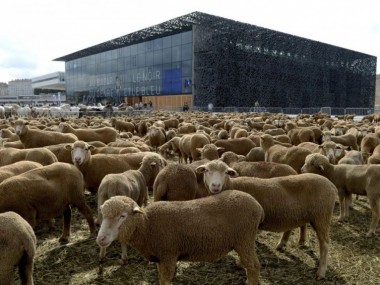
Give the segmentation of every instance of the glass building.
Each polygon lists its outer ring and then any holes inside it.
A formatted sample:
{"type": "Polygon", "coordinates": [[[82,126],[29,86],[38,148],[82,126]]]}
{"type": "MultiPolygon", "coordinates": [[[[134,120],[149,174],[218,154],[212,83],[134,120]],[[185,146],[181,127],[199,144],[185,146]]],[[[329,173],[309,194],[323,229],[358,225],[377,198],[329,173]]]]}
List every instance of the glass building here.
{"type": "Polygon", "coordinates": [[[165,107],[177,107],[187,103],[193,106],[203,107],[211,103],[216,107],[252,107],[257,100],[261,106],[272,107],[291,107],[304,108],[329,106],[346,108],[350,107],[373,108],[375,99],[376,57],[358,52],[291,35],[199,12],[194,12],[168,21],[70,54],[56,59],[65,62],[66,95],[69,102],[76,103],[94,103],[106,101],[117,103],[125,101],[129,103],[153,101],[154,106],[165,107]]]}

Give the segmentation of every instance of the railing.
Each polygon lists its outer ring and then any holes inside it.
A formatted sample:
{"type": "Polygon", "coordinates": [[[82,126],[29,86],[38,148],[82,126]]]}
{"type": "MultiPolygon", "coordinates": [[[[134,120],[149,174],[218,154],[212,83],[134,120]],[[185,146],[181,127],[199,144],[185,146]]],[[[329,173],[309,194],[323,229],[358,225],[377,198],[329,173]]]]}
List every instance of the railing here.
{"type": "MultiPolygon", "coordinates": [[[[372,108],[333,108],[329,107],[309,108],[293,108],[271,107],[214,107],[211,112],[266,112],[273,113],[296,114],[315,114],[320,112],[329,114],[330,115],[343,115],[354,114],[358,116],[363,116],[374,113],[376,111],[372,108]]],[[[190,107],[190,111],[200,111],[207,112],[209,111],[207,106],[203,107],[196,106],[190,107]]]]}

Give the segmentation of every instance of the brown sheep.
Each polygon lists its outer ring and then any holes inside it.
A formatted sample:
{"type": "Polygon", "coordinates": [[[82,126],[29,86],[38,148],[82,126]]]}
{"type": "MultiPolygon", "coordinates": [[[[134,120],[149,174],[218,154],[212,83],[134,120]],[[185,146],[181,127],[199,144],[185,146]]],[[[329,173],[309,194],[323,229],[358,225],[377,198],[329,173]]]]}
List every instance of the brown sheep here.
{"type": "Polygon", "coordinates": [[[98,223],[101,223],[101,216],[100,207],[105,201],[114,196],[121,195],[127,196],[133,199],[140,206],[147,205],[148,197],[148,185],[152,185],[158,174],[167,164],[166,160],[163,159],[161,155],[154,153],[149,153],[148,155],[144,156],[140,168],[136,170],[128,170],[124,172],[115,174],[107,174],[102,180],[98,192],[98,223]]]}
{"type": "Polygon", "coordinates": [[[241,161],[238,155],[232,152],[224,152],[221,157],[220,160],[224,162],[229,166],[236,170],[239,176],[245,176],[263,178],[268,178],[284,176],[293,175],[297,175],[297,173],[290,165],[272,162],[259,161],[261,162],[253,162],[241,161]]]}
{"type": "Polygon", "coordinates": [[[0,212],[13,211],[19,214],[34,228],[39,220],[48,220],[54,218],[63,214],[64,220],[63,232],[60,238],[61,241],[67,241],[70,235],[71,206],[75,206],[83,214],[87,221],[91,233],[95,235],[95,226],[91,210],[87,205],[85,201],[83,180],[83,176],[75,166],[65,163],[56,162],[50,165],[40,167],[4,180],[0,185],[0,212]]]}
{"type": "Polygon", "coordinates": [[[250,150],[256,146],[251,139],[244,137],[240,138],[224,140],[217,140],[217,141],[213,143],[218,147],[222,147],[226,151],[231,151],[237,154],[244,155],[246,155],[250,150]]]}
{"type": "Polygon", "coordinates": [[[261,136],[261,146],[265,152],[265,161],[270,162],[274,162],[286,164],[290,165],[293,169],[297,171],[297,173],[301,173],[301,169],[304,163],[305,157],[312,152],[304,148],[296,146],[288,147],[290,148],[277,144],[275,144],[272,136],[265,134],[261,136]]]}
{"type": "Polygon", "coordinates": [[[164,201],[156,202],[151,204],[143,210],[130,198],[117,196],[110,199],[101,208],[104,219],[97,238],[98,245],[102,248],[109,246],[116,238],[122,243],[122,259],[127,260],[126,248],[127,244],[138,250],[140,254],[149,260],[157,263],[160,284],[169,284],[175,274],[177,260],[198,261],[216,261],[233,249],[237,252],[241,263],[246,270],[247,279],[245,284],[252,285],[259,285],[259,278],[260,264],[256,254],[256,236],[259,224],[263,221],[264,213],[262,208],[252,196],[238,191],[226,191],[220,194],[197,200],[168,202],[164,201]]]}
{"type": "Polygon", "coordinates": [[[18,161],[27,160],[37,162],[43,165],[48,165],[58,161],[58,160],[54,153],[49,150],[50,149],[42,148],[16,149],[15,148],[4,148],[0,150],[0,166],[11,164],[18,161]]]}
{"type": "Polygon", "coordinates": [[[27,285],[34,285],[33,277],[34,257],[36,252],[37,240],[32,227],[18,214],[11,211],[0,214],[0,260],[0,276],[1,284],[6,285],[13,284],[15,267],[17,265],[20,276],[21,283],[27,285]]]}
{"type": "Polygon", "coordinates": [[[372,212],[372,218],[369,230],[366,236],[370,236],[374,234],[380,217],[380,193],[377,180],[380,174],[380,165],[373,164],[369,165],[340,164],[336,165],[330,164],[325,156],[318,154],[314,154],[307,156],[302,170],[304,172],[318,174],[328,178],[337,187],[338,191],[340,206],[340,215],[339,220],[346,220],[349,216],[349,206],[351,202],[351,194],[367,195],[372,212]]]}
{"type": "Polygon", "coordinates": [[[63,143],[72,143],[76,141],[77,137],[73,134],[67,134],[30,128],[28,127],[29,123],[23,120],[16,120],[14,124],[15,132],[20,138],[21,142],[24,144],[25,148],[34,148],[63,143]]]}
{"type": "Polygon", "coordinates": [[[0,183],[4,181],[6,179],[14,176],[28,171],[43,166],[42,164],[35,162],[26,160],[22,160],[14,163],[3,166],[0,167],[0,183]]]}
{"type": "Polygon", "coordinates": [[[260,204],[263,208],[265,213],[265,217],[263,222],[259,228],[266,231],[283,232],[284,233],[276,249],[284,248],[290,235],[292,229],[305,225],[306,223],[310,223],[318,236],[320,252],[320,257],[317,275],[318,279],[324,278],[327,268],[329,241],[329,230],[337,193],[337,189],[328,179],[318,175],[312,174],[303,174],[265,179],[249,177],[234,177],[238,176],[237,172],[220,160],[214,160],[198,167],[195,171],[204,173],[204,182],[209,192],[213,194],[216,194],[229,189],[236,189],[251,194],[260,204]]]}
{"type": "Polygon", "coordinates": [[[130,132],[133,134],[135,130],[135,126],[133,123],[129,122],[122,121],[115,118],[111,118],[111,126],[116,129],[119,133],[124,132],[130,132]]]}
{"type": "Polygon", "coordinates": [[[101,182],[105,175],[112,173],[121,173],[130,169],[138,169],[143,158],[148,152],[121,154],[99,154],[91,155],[91,151],[94,147],[83,141],[77,141],[73,144],[71,144],[64,146],[71,151],[72,159],[75,166],[82,172],[87,190],[93,193],[96,193],[101,182]]]}
{"type": "Polygon", "coordinates": [[[361,142],[361,145],[360,150],[362,153],[365,163],[369,162],[368,161],[369,156],[371,155],[376,147],[376,146],[380,144],[380,140],[379,138],[376,134],[372,133],[369,133],[365,136],[364,136],[361,142]]]}
{"type": "Polygon", "coordinates": [[[71,133],[75,135],[79,139],[77,140],[82,140],[87,142],[96,141],[100,141],[106,144],[107,144],[116,140],[117,135],[117,131],[113,128],[109,127],[105,127],[93,129],[91,128],[82,128],[74,129],[72,126],[65,122],[61,122],[58,126],[56,130],[57,132],[64,133],[71,133]]]}

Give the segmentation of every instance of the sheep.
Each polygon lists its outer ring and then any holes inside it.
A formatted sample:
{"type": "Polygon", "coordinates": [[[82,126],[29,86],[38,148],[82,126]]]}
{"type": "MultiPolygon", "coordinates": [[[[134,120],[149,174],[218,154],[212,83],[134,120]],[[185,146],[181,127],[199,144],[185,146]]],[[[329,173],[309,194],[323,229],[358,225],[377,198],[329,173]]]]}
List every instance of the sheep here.
{"type": "Polygon", "coordinates": [[[95,148],[83,141],[76,141],[75,143],[65,145],[66,149],[71,151],[72,161],[75,166],[82,172],[87,190],[92,193],[96,193],[101,182],[105,175],[112,173],[120,173],[132,169],[138,169],[143,158],[148,152],[121,154],[99,154],[91,155],[91,151],[95,148]]]}
{"type": "Polygon", "coordinates": [[[200,154],[198,150],[196,149],[201,148],[205,145],[210,143],[210,141],[208,137],[204,134],[200,133],[195,133],[193,134],[186,134],[181,137],[179,143],[179,148],[184,163],[187,163],[188,158],[190,163],[194,160],[199,160],[200,154]]]}
{"type": "Polygon", "coordinates": [[[179,124],[179,123],[178,119],[174,118],[171,118],[163,121],[164,123],[165,129],[166,131],[170,129],[170,128],[174,128],[177,129],[179,124]]]}
{"type": "Polygon", "coordinates": [[[150,145],[153,149],[157,151],[157,148],[164,144],[166,141],[166,134],[164,128],[154,126],[150,126],[148,130],[148,138],[150,145]]]}
{"type": "Polygon", "coordinates": [[[380,164],[380,145],[377,145],[374,149],[372,153],[368,158],[368,164],[380,164]]]}
{"type": "Polygon", "coordinates": [[[245,161],[265,161],[265,152],[262,147],[254,147],[247,153],[245,161]]]}
{"type": "Polygon", "coordinates": [[[332,141],[326,141],[319,145],[314,149],[313,153],[319,153],[324,155],[328,158],[329,162],[333,164],[337,164],[339,160],[343,158],[344,157],[346,153],[345,148],[346,150],[346,147],[340,144],[336,143],[332,141]]]}
{"type": "Polygon", "coordinates": [[[70,235],[71,205],[77,207],[79,212],[83,214],[87,221],[91,234],[95,234],[95,225],[91,210],[87,205],[85,200],[84,191],[83,177],[79,170],[74,166],[66,163],[57,162],[52,164],[34,169],[9,178],[0,183],[0,212],[13,211],[19,214],[34,228],[39,220],[51,219],[63,214],[64,221],[63,231],[59,241],[66,242],[70,235]]]}
{"type": "Polygon", "coordinates": [[[359,150],[358,144],[357,143],[357,139],[355,135],[351,134],[350,133],[339,136],[336,136],[332,135],[330,131],[324,131],[323,134],[323,140],[326,141],[333,141],[333,142],[341,144],[345,146],[350,147],[351,150],[359,150]]]}
{"type": "Polygon", "coordinates": [[[313,154],[306,157],[305,163],[302,169],[303,172],[316,173],[328,178],[337,187],[338,191],[340,206],[340,213],[339,220],[342,221],[347,220],[349,216],[349,206],[351,202],[351,194],[367,195],[372,212],[372,218],[367,236],[374,235],[380,216],[379,202],[380,198],[380,194],[377,183],[378,178],[380,174],[380,165],[362,165],[340,164],[336,165],[330,164],[325,156],[318,154],[313,154]]]}
{"type": "Polygon", "coordinates": [[[147,134],[148,130],[147,122],[144,120],[140,121],[137,125],[137,132],[140,137],[144,137],[147,134]]]}
{"type": "Polygon", "coordinates": [[[283,146],[278,144],[275,144],[272,136],[265,134],[260,137],[261,143],[260,143],[265,152],[265,161],[270,162],[274,162],[286,164],[290,165],[294,169],[299,173],[301,173],[301,169],[304,163],[304,160],[307,155],[311,153],[310,151],[304,148],[296,146],[288,147],[283,146]]]}
{"type": "Polygon", "coordinates": [[[369,162],[368,161],[369,156],[371,155],[376,147],[376,146],[380,144],[380,139],[377,134],[371,133],[369,133],[365,136],[364,136],[361,142],[360,150],[362,153],[365,163],[369,162]]]}
{"type": "Polygon", "coordinates": [[[169,202],[163,201],[152,203],[143,210],[130,198],[117,196],[110,199],[103,204],[101,210],[104,218],[96,241],[103,250],[100,258],[104,257],[106,247],[110,245],[114,239],[118,239],[122,247],[122,259],[127,260],[126,244],[129,244],[147,259],[157,263],[159,279],[159,284],[169,284],[174,276],[177,260],[194,261],[214,261],[224,256],[233,249],[237,252],[241,262],[246,270],[247,279],[246,284],[253,285],[259,284],[259,278],[260,264],[256,254],[255,244],[258,226],[262,222],[264,215],[263,209],[255,199],[248,194],[237,191],[226,191],[220,194],[198,200],[169,202]]]}
{"type": "Polygon", "coordinates": [[[293,175],[297,175],[297,173],[290,165],[272,162],[259,161],[261,162],[254,162],[240,161],[239,155],[232,152],[224,152],[221,157],[220,160],[224,162],[229,166],[236,170],[239,176],[245,176],[263,178],[269,178],[283,176],[293,175]]]}
{"type": "Polygon", "coordinates": [[[190,165],[182,164],[169,164],[163,169],[159,172],[154,182],[153,187],[153,201],[184,201],[202,197],[208,195],[203,195],[198,193],[198,189],[197,178],[194,169],[190,165]],[[178,183],[179,180],[182,183],[178,183]]]}
{"type": "Polygon", "coordinates": [[[148,195],[148,185],[152,185],[157,175],[167,164],[166,160],[163,159],[161,155],[154,153],[150,153],[144,157],[140,167],[138,170],[128,170],[122,173],[112,174],[107,174],[102,180],[99,187],[97,199],[98,201],[98,223],[101,223],[101,219],[100,206],[108,199],[113,196],[124,195],[129,197],[136,201],[139,206],[147,205],[148,195]]]}
{"type": "Polygon", "coordinates": [[[75,135],[79,139],[77,140],[82,140],[87,142],[96,141],[100,141],[106,144],[107,144],[116,140],[117,135],[117,131],[113,128],[109,127],[104,127],[95,129],[87,128],[83,128],[75,129],[67,123],[63,122],[58,125],[58,126],[56,130],[57,132],[64,133],[71,133],[75,135]]]}
{"type": "MultiPolygon", "coordinates": [[[[247,177],[237,177],[238,173],[223,162],[219,160],[214,160],[198,167],[196,171],[204,174],[204,183],[208,190],[212,194],[217,194],[225,190],[232,189],[239,190],[251,194],[260,204],[263,208],[265,213],[265,217],[263,222],[259,228],[266,231],[285,232],[277,246],[278,250],[284,249],[292,229],[303,226],[307,223],[311,224],[317,235],[319,243],[320,255],[319,266],[317,272],[317,279],[324,278],[327,269],[327,265],[329,242],[329,230],[337,193],[336,187],[327,178],[314,174],[301,174],[289,176],[266,179],[247,177]]],[[[301,235],[300,244],[304,242],[305,236],[301,235]]]]}
{"type": "Polygon", "coordinates": [[[122,121],[118,120],[115,118],[111,118],[111,123],[112,127],[116,129],[119,133],[124,131],[126,132],[130,132],[133,134],[135,130],[135,126],[133,123],[129,122],[122,121]]]}
{"type": "Polygon", "coordinates": [[[18,141],[20,140],[19,136],[10,130],[8,129],[0,129],[0,138],[5,141],[6,140],[8,142],[13,142],[18,141]]]}
{"type": "Polygon", "coordinates": [[[36,162],[30,161],[24,160],[26,161],[20,161],[0,167],[0,183],[6,179],[14,176],[28,171],[43,166],[42,164],[36,162]]]}
{"type": "MultiPolygon", "coordinates": [[[[345,156],[338,161],[338,164],[353,164],[360,165],[364,164],[364,161],[363,156],[361,152],[356,150],[352,150],[345,153],[345,156]]],[[[370,161],[369,163],[371,164],[370,161]]]]}
{"type": "Polygon", "coordinates": [[[246,155],[250,150],[256,146],[251,139],[244,137],[240,138],[224,140],[217,140],[214,144],[218,147],[223,147],[225,151],[231,151],[237,154],[244,155],[246,155]]]}
{"type": "Polygon", "coordinates": [[[22,120],[16,120],[14,124],[15,132],[20,138],[21,142],[24,144],[25,148],[34,148],[57,144],[62,143],[72,143],[76,141],[77,137],[73,134],[67,134],[55,132],[36,129],[32,129],[28,127],[29,122],[22,120]]]}
{"type": "Polygon", "coordinates": [[[287,122],[285,127],[285,131],[286,129],[288,134],[293,145],[297,145],[303,142],[316,142],[314,131],[311,128],[307,127],[298,127],[296,123],[292,122],[287,122]]]}
{"type": "Polygon", "coordinates": [[[57,157],[49,149],[43,148],[15,149],[17,148],[4,148],[0,150],[0,166],[11,164],[18,161],[27,160],[37,162],[43,165],[48,165],[58,161],[57,157]]]}
{"type": "Polygon", "coordinates": [[[6,285],[13,285],[15,266],[18,266],[21,282],[22,284],[29,285],[34,285],[33,277],[34,257],[36,252],[37,240],[34,232],[31,226],[18,214],[11,211],[0,214],[0,257],[0,276],[1,284],[6,285]]]}

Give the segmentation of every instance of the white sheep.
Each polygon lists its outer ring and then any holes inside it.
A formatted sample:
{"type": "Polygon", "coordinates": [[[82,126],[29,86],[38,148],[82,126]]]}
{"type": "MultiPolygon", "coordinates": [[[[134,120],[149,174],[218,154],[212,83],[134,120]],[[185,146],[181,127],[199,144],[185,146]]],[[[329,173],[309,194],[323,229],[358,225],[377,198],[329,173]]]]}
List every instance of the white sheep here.
{"type": "MultiPolygon", "coordinates": [[[[251,194],[260,204],[264,208],[265,216],[264,222],[260,225],[260,229],[275,232],[285,232],[276,248],[280,250],[285,247],[291,233],[292,229],[303,226],[308,223],[311,224],[317,235],[319,243],[320,253],[319,266],[317,272],[317,278],[320,279],[324,277],[327,269],[328,251],[329,245],[329,230],[337,193],[336,187],[327,179],[319,175],[311,174],[303,174],[265,179],[250,177],[239,177],[236,171],[220,160],[214,160],[200,166],[195,170],[204,174],[204,182],[209,192],[216,195],[224,190],[235,189],[251,194]]],[[[304,242],[305,237],[301,235],[300,244],[304,242]]]]}
{"type": "Polygon", "coordinates": [[[340,164],[336,165],[331,164],[324,155],[317,154],[313,154],[306,157],[305,163],[302,169],[303,172],[316,173],[328,178],[337,187],[338,191],[340,206],[340,215],[339,220],[346,220],[349,216],[349,207],[351,203],[351,194],[367,195],[372,213],[372,218],[367,236],[374,235],[380,216],[380,191],[378,185],[377,185],[380,174],[380,165],[375,164],[369,165],[340,164]]]}
{"type": "Polygon", "coordinates": [[[103,216],[103,221],[97,237],[97,242],[100,247],[108,247],[112,241],[118,239],[122,246],[122,259],[127,260],[127,244],[131,246],[147,259],[157,263],[160,285],[169,284],[174,276],[177,260],[192,261],[214,261],[221,258],[234,248],[239,256],[241,263],[246,268],[247,284],[252,285],[257,285],[259,281],[260,264],[256,254],[255,240],[259,224],[263,221],[264,213],[262,208],[258,202],[248,194],[237,191],[226,191],[223,193],[196,200],[167,202],[163,201],[152,203],[143,210],[132,199],[122,196],[115,196],[105,202],[101,208],[103,216]]]}
{"type": "Polygon", "coordinates": [[[37,243],[36,237],[32,228],[20,215],[14,212],[9,211],[1,214],[0,215],[0,280],[2,285],[8,285],[13,284],[15,267],[18,266],[21,282],[22,284],[29,285],[33,285],[33,275],[34,259],[37,243]]]}
{"type": "Polygon", "coordinates": [[[112,174],[107,174],[102,180],[99,186],[98,193],[98,223],[101,223],[101,217],[100,206],[111,197],[119,195],[124,195],[129,197],[136,201],[139,206],[147,205],[148,195],[148,185],[152,185],[158,174],[167,164],[161,155],[154,153],[148,153],[142,160],[140,168],[136,170],[128,170],[122,173],[112,174]]]}

